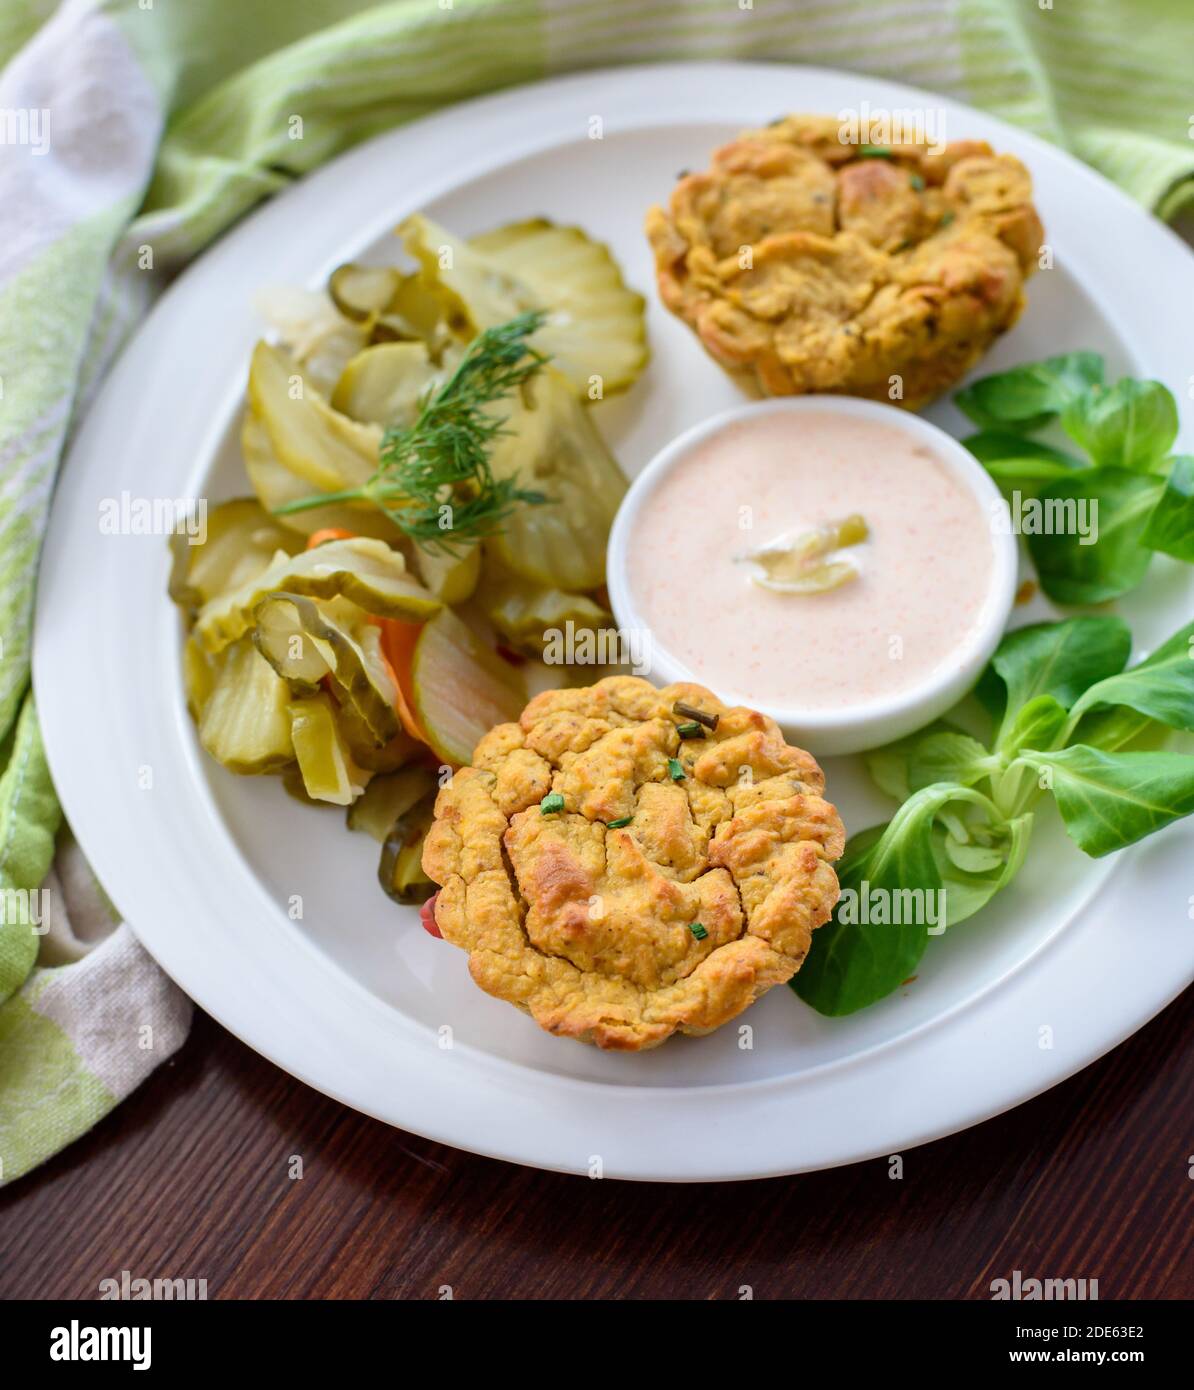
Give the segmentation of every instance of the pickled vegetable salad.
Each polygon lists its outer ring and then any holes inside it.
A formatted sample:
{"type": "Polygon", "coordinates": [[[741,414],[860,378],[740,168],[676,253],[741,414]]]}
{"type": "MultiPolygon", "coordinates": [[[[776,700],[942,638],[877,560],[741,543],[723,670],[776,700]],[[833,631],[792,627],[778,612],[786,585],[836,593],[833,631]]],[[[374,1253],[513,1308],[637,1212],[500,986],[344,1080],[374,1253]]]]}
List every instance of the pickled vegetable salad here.
{"type": "Polygon", "coordinates": [[[532,685],[558,684],[568,673],[538,662],[550,628],[596,629],[609,621],[603,592],[606,539],[626,483],[591,417],[587,402],[629,387],[646,363],[642,299],[627,288],[608,251],[577,229],[525,221],[464,242],[421,217],[410,217],[398,230],[418,270],[348,265],[336,269],[324,292],[270,292],[261,303],[282,341],[258,344],[252,356],[241,439],[247,480],[254,494],[210,507],[204,543],[177,536],[169,591],[188,622],[182,663],[187,700],[204,749],[232,772],[279,775],[287,789],[303,799],[347,807],[348,824],[381,843],[380,881],[397,901],[418,903],[433,891],[421,870],[421,846],[444,769],[467,763],[477,740],[494,724],[517,717],[532,685]]]}

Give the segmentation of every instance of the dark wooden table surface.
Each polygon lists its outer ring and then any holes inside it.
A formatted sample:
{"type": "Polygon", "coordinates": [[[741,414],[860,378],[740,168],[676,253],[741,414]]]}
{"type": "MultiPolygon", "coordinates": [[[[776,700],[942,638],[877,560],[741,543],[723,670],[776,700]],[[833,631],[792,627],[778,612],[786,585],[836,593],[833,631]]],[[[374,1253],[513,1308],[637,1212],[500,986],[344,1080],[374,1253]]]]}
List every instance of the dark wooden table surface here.
{"type": "Polygon", "coordinates": [[[904,1177],[894,1181],[884,1160],[793,1178],[738,1184],[640,1185],[546,1174],[449,1150],[356,1114],[282,1073],[200,1014],[185,1048],[87,1137],[0,1195],[0,1297],[96,1298],[100,1281],[128,1270],[132,1277],[207,1279],[209,1298],[437,1298],[448,1285],[456,1298],[636,1298],[735,1299],[746,1284],[757,1298],[989,1298],[991,1280],[1012,1275],[1098,1279],[1101,1299],[1194,1297],[1194,992],[1188,992],[1141,1032],[1083,1073],[1016,1110],[959,1135],[904,1153],[904,1177]],[[290,1158],[303,1157],[303,1178],[289,1177],[290,1158]]]}

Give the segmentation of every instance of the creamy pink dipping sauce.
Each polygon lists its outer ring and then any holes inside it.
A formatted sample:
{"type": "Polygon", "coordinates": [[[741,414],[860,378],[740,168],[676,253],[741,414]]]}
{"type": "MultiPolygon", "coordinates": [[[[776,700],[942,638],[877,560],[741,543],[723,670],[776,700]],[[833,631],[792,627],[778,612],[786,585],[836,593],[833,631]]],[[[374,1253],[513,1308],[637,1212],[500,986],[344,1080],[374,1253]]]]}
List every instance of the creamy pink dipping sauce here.
{"type": "Polygon", "coordinates": [[[627,578],[655,641],[713,690],[794,709],[823,710],[863,704],[915,688],[953,657],[977,624],[991,589],[996,559],[990,519],[977,497],[928,446],[897,426],[825,412],[763,414],[735,422],[696,445],[645,498],[629,534],[627,578]],[[751,581],[756,569],[742,557],[775,541],[859,513],[869,526],[869,539],[838,554],[857,563],[859,576],[835,589],[808,595],[773,593],[751,581]]]}

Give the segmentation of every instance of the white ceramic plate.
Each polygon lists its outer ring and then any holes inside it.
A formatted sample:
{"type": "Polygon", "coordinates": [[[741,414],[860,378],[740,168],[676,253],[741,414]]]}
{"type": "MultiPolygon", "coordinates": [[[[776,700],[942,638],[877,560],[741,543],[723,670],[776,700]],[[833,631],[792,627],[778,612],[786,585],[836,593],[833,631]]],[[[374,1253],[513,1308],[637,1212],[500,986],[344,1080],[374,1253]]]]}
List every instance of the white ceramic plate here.
{"type": "MultiPolygon", "coordinates": [[[[982,136],[1030,165],[1057,266],[1032,280],[1028,313],[985,363],[990,369],[1080,346],[1105,350],[1111,368],[1153,373],[1187,400],[1188,323],[1173,307],[1194,302],[1194,261],[1176,238],[1082,165],[989,117],[903,87],[847,74],[777,66],[700,64],[601,72],[500,94],[383,136],[301,182],[214,245],[166,295],[120,361],[78,436],[60,481],[42,567],[34,658],[36,691],[53,773],[71,823],[104,884],[151,952],[194,999],[253,1047],[317,1088],[391,1123],[467,1150],[582,1174],[599,1158],[606,1176],[677,1180],[743,1178],[814,1169],[896,1151],[975,1123],[1044,1090],[1115,1045],[1163,1007],[1194,975],[1194,938],[1187,915],[1189,831],[1177,826],[1110,865],[1086,862],[1051,823],[1040,824],[1028,869],[985,913],[930,945],[914,985],[848,1020],[823,1020],[781,987],[749,1013],[754,1048],[742,1050],[737,1026],[638,1056],[608,1055],[545,1035],[516,1010],[474,989],[462,953],[432,939],[376,889],[374,844],[344,831],[340,813],[300,807],[272,780],[237,779],[202,756],[184,707],[178,668],[179,623],[165,592],[168,563],[163,539],[99,534],[101,498],[224,495],[246,491],[233,443],[250,348],[262,329],[250,301],[262,284],[318,284],[341,259],[392,254],[391,226],[420,207],[461,234],[540,213],[581,225],[611,245],[632,284],[649,296],[653,365],[629,395],[601,406],[601,422],[630,474],[676,433],[739,400],[736,390],[654,298],[643,211],[733,133],[790,110],[927,106],[945,111],[947,137],[982,136]],[[603,139],[589,139],[591,117],[602,117],[603,139]]],[[[1174,629],[1194,607],[1186,573],[1160,563],[1124,610],[1143,646],[1174,629]]],[[[827,765],[832,795],[855,828],[883,810],[850,760],[827,765]]],[[[946,404],[932,418],[960,433],[962,419],[946,404]]]]}

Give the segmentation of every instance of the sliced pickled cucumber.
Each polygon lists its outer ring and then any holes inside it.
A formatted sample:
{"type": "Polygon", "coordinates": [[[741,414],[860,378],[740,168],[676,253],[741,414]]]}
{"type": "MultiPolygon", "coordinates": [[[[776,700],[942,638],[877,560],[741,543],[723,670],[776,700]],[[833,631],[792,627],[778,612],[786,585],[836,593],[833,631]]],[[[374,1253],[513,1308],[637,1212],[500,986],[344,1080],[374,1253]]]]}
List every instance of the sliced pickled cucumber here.
{"type": "Polygon", "coordinates": [[[854,513],[839,521],[824,523],[793,537],[786,537],[742,557],[756,567],[751,582],[775,592],[797,595],[808,595],[828,591],[856,579],[859,573],[858,566],[850,559],[828,560],[834,552],[860,544],[869,537],[869,528],[861,514],[854,513]]]}
{"type": "MultiPolygon", "coordinates": [[[[264,425],[250,409],[245,416],[241,434],[242,453],[249,480],[263,508],[271,514],[284,504],[304,499],[321,490],[307,478],[293,471],[281,462],[273,447],[264,425]]],[[[395,545],[401,542],[402,534],[386,515],[369,502],[333,503],[323,507],[278,516],[274,519],[290,533],[303,536],[328,528],[345,529],[359,535],[384,540],[395,545]]]]}
{"type": "Polygon", "coordinates": [[[388,775],[374,777],[362,796],[351,805],[347,814],[347,824],[350,829],[364,832],[383,845],[399,817],[406,813],[436,787],[437,780],[434,771],[424,766],[404,768],[388,775]]]}
{"type": "MultiPolygon", "coordinates": [[[[249,376],[250,411],[242,432],[242,447],[249,478],[263,506],[269,511],[319,492],[334,492],[361,486],[371,478],[376,469],[382,432],[378,425],[358,422],[333,409],[309,380],[298,363],[278,349],[260,342],[254,351],[249,376]]],[[[341,526],[358,534],[396,541],[401,534],[389,519],[368,501],[362,500],[280,516],[280,524],[306,535],[328,526],[341,526]]]]}
{"type": "Polygon", "coordinates": [[[381,652],[380,629],[363,614],[325,604],[322,609],[306,596],[282,592],[266,596],[257,607],[254,642],[268,663],[295,693],[309,692],[327,677],[335,693],[344,730],[355,755],[368,759],[371,749],[379,756],[402,730],[396,707],[398,692],[391,671],[381,652]]]}
{"type": "Polygon", "coordinates": [[[545,634],[552,632],[566,633],[571,622],[573,631],[597,630],[612,623],[612,615],[587,596],[542,586],[512,573],[490,561],[485,568],[480,602],[485,615],[497,630],[515,646],[542,654],[547,641],[545,634]]]}
{"type": "Polygon", "coordinates": [[[513,224],[464,242],[419,214],[406,219],[398,229],[408,253],[418,260],[424,279],[452,291],[477,332],[498,325],[530,309],[546,310],[548,320],[530,342],[549,357],[577,391],[589,397],[596,382],[605,396],[629,387],[647,363],[643,297],[628,289],[608,248],[590,240],[580,228],[561,227],[543,219],[513,224]]]}
{"type": "Polygon", "coordinates": [[[473,336],[469,318],[461,309],[456,296],[435,281],[416,273],[402,279],[386,312],[379,316],[372,329],[373,342],[419,339],[426,344],[433,361],[439,362],[444,350],[473,336]]]}
{"type": "Polygon", "coordinates": [[[328,281],[328,293],[339,312],[354,322],[365,322],[384,312],[395,295],[403,277],[395,267],[373,267],[347,263],[335,269],[328,281]]]}
{"type": "Polygon", "coordinates": [[[765,574],[752,576],[752,582],[773,592],[794,595],[810,595],[830,591],[858,578],[859,569],[850,561],[836,561],[810,565],[802,569],[798,576],[786,579],[778,579],[765,574]]]}
{"type": "Polygon", "coordinates": [[[354,765],[350,751],[337,725],[333,702],[325,692],[292,702],[288,707],[294,751],[307,793],[313,799],[339,805],[350,805],[365,789],[370,776],[354,765]]]}
{"type": "Polygon", "coordinates": [[[331,803],[312,798],[307,791],[301,771],[296,763],[292,763],[281,771],[279,778],[284,790],[290,797],[308,807],[317,808],[331,809],[331,803]]]}
{"type": "Polygon", "coordinates": [[[262,508],[255,498],[239,498],[219,504],[207,511],[205,540],[200,544],[193,544],[185,534],[176,531],[171,538],[173,564],[169,585],[170,597],[186,608],[198,607],[219,594],[240,586],[268,567],[276,552],[281,548],[292,554],[302,548],[302,538],[284,528],[262,508]]]}
{"type": "Polygon", "coordinates": [[[403,557],[380,540],[359,537],[327,543],[293,556],[281,553],[265,571],[240,588],[214,598],[201,609],[193,632],[206,651],[214,653],[253,627],[256,607],[269,596],[280,591],[309,597],[330,598],[342,594],[371,614],[422,622],[441,607],[440,602],[406,572],[403,557]]]}
{"type": "Polygon", "coordinates": [[[406,251],[418,262],[423,282],[450,296],[455,309],[476,332],[509,320],[526,311],[547,308],[546,304],[527,282],[487,263],[483,255],[442,226],[418,213],[403,220],[396,229],[406,251]]]}
{"type": "Polygon", "coordinates": [[[253,351],[248,388],[252,408],[263,423],[279,462],[314,485],[312,490],[331,490],[364,485],[376,471],[382,431],[376,425],[357,422],[331,407],[318,390],[305,381],[299,364],[278,348],[261,341],[253,351]]]}
{"type": "Polygon", "coordinates": [[[433,820],[436,795],[434,789],[397,820],[384,841],[378,871],[379,882],[389,897],[402,904],[421,903],[431,896],[436,886],[424,872],[421,864],[423,841],[433,820]]]}
{"type": "Polygon", "coordinates": [[[296,362],[300,364],[305,379],[325,393],[331,390],[348,360],[365,346],[369,339],[368,326],[348,320],[336,307],[327,293],[294,287],[265,287],[254,296],[254,306],[277,332],[296,362]]]}
{"type": "Polygon", "coordinates": [[[356,707],[347,703],[338,703],[336,710],[337,723],[357,765],[371,773],[391,773],[410,760],[412,746],[419,747],[401,730],[387,741],[377,734],[365,721],[356,707]]]}
{"type": "Polygon", "coordinates": [[[357,421],[389,426],[405,427],[414,422],[420,401],[426,392],[445,377],[446,370],[432,363],[424,342],[384,342],[365,349],[348,363],[333,393],[331,401],[333,407],[357,421]]]}
{"type": "Polygon", "coordinates": [[[605,557],[610,526],[628,484],[585,408],[581,405],[564,379],[549,368],[530,380],[519,401],[505,401],[509,416],[506,433],[498,437],[491,455],[491,466],[496,477],[517,476],[521,487],[542,491],[550,500],[544,505],[516,508],[488,543],[504,567],[545,587],[581,592],[599,587],[605,580],[605,557]]]}
{"type": "Polygon", "coordinates": [[[211,660],[190,635],[183,647],[183,678],[188,710],[194,720],[198,723],[215,686],[218,672],[211,660]]]}
{"type": "Polygon", "coordinates": [[[417,716],[433,751],[447,762],[461,766],[470,762],[475,744],[494,725],[516,719],[525,703],[525,689],[517,672],[487,647],[453,611],[445,607],[425,625],[415,646],[412,662],[412,683],[417,716]]]}
{"type": "Polygon", "coordinates": [[[482,548],[479,542],[458,544],[456,554],[428,550],[417,544],[413,547],[413,561],[419,577],[430,592],[445,604],[461,604],[471,597],[477,587],[482,567],[482,548]]]}
{"type": "Polygon", "coordinates": [[[468,318],[459,309],[455,296],[441,286],[429,282],[420,274],[404,275],[394,267],[372,267],[349,263],[338,268],[329,281],[329,297],[343,316],[359,327],[371,344],[410,342],[423,344],[437,364],[449,344],[470,337],[472,332],[468,318]]]}
{"type": "Polygon", "coordinates": [[[389,741],[381,743],[351,706],[341,705],[337,714],[338,722],[356,761],[363,769],[380,774],[390,774],[404,767],[417,754],[427,750],[401,728],[389,741]]]}
{"type": "MultiPolygon", "coordinates": [[[[376,472],[382,430],[375,424],[356,421],[338,411],[307,381],[297,363],[276,349],[260,342],[254,352],[249,379],[251,414],[263,428],[259,436],[247,422],[241,438],[248,473],[262,504],[273,512],[286,503],[306,499],[319,492],[336,492],[363,486],[376,472]]],[[[340,526],[355,533],[398,542],[402,534],[384,514],[365,498],[279,516],[280,523],[307,535],[326,526],[340,526]]]]}
{"type": "Polygon", "coordinates": [[[317,693],[322,680],[331,672],[334,655],[326,642],[309,634],[303,623],[304,614],[318,613],[312,600],[281,592],[265,597],[255,610],[252,640],[262,654],[280,676],[287,681],[294,696],[317,693]]]}
{"type": "Polygon", "coordinates": [[[297,595],[271,594],[258,608],[253,640],[264,656],[286,681],[296,696],[316,693],[325,681],[336,698],[336,720],[358,766],[372,772],[393,772],[408,762],[422,746],[401,727],[398,692],[393,672],[383,653],[380,626],[346,599],[335,599],[321,605],[297,595]]]}
{"type": "Polygon", "coordinates": [[[290,689],[246,637],[225,651],[218,675],[200,716],[199,740],[208,753],[229,770],[247,775],[277,771],[294,759],[288,708],[291,698],[290,689]]]}

